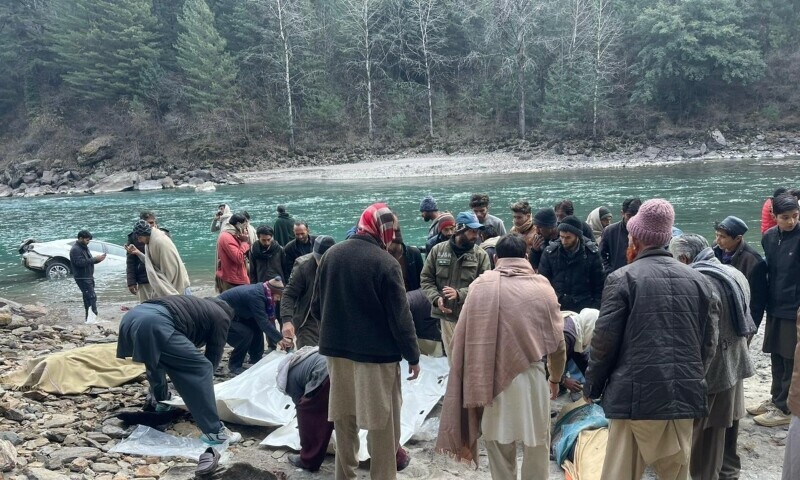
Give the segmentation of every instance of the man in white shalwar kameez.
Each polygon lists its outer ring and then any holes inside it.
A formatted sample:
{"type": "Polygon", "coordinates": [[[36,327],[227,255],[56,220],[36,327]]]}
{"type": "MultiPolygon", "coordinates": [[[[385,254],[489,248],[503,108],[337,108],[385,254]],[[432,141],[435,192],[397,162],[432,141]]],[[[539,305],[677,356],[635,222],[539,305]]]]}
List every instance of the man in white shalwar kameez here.
{"type": "Polygon", "coordinates": [[[472,284],[454,334],[453,347],[453,360],[444,402],[436,449],[460,460],[477,464],[478,437],[482,436],[488,453],[491,475],[494,480],[515,480],[517,476],[517,441],[523,444],[522,478],[529,480],[546,480],[549,476],[550,416],[549,400],[557,395],[566,359],[562,320],[556,295],[547,279],[535,273],[526,257],[527,246],[522,236],[508,235],[499,240],[496,247],[496,269],[485,272],[472,284]],[[546,378],[543,357],[547,357],[550,378],[546,378]]]}

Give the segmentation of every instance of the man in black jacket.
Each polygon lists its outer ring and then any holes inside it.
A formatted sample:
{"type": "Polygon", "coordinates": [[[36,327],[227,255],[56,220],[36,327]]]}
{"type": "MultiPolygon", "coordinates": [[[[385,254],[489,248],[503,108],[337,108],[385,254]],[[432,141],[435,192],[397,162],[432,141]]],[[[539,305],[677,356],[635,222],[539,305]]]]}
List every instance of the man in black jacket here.
{"type": "Polygon", "coordinates": [[[605,279],[597,245],[583,234],[580,220],[573,216],[566,216],[558,226],[560,239],[546,248],[539,264],[539,273],[548,279],[556,292],[562,310],[578,312],[585,308],[599,308],[605,279]]]}
{"type": "Polygon", "coordinates": [[[105,253],[93,257],[88,247],[93,237],[89,231],[85,230],[81,230],[77,235],[77,239],[70,251],[70,260],[73,273],[73,277],[82,294],[83,302],[85,313],[84,320],[88,321],[90,308],[96,318],[97,313],[96,296],[94,289],[95,283],[93,276],[94,270],[94,264],[101,262],[107,257],[105,253]]]}
{"type": "Polygon", "coordinates": [[[298,349],[307,346],[317,346],[319,342],[319,320],[310,313],[316,275],[319,263],[324,253],[335,244],[335,240],[330,236],[322,235],[315,238],[312,254],[302,256],[296,260],[291,279],[285,289],[282,299],[282,308],[280,312],[282,323],[282,330],[284,337],[296,338],[295,342],[298,349]]]}
{"type": "Polygon", "coordinates": [[[629,198],[624,201],[622,205],[622,220],[610,225],[603,231],[601,245],[601,258],[606,275],[626,265],[627,261],[626,254],[628,246],[628,234],[627,223],[631,218],[637,214],[639,208],[642,203],[640,199],[636,198],[629,198]]]}
{"type": "Polygon", "coordinates": [[[793,372],[795,347],[797,343],[796,326],[796,316],[800,302],[800,210],[796,197],[788,194],[782,194],[772,199],[772,211],[777,223],[764,234],[761,241],[768,267],[768,285],[767,316],[763,346],[763,351],[770,354],[772,379],[771,398],[759,405],[746,408],[749,414],[756,415],[754,421],[761,425],[770,427],[788,425],[791,420],[787,400],[793,372]]]}
{"type": "MultiPolygon", "coordinates": [[[[574,206],[572,200],[566,199],[559,202],[554,205],[554,209],[559,225],[567,216],[574,216],[574,206]]],[[[596,242],[593,231],[590,225],[584,221],[578,219],[581,225],[581,230],[583,235],[591,240],[591,241],[596,242]]]]}
{"type": "Polygon", "coordinates": [[[661,479],[688,479],[693,420],[707,416],[705,375],[716,349],[719,302],[704,275],[673,258],[663,246],[670,241],[674,215],[673,206],[663,199],[654,199],[644,203],[627,225],[631,238],[631,263],[608,276],[605,287],[599,316],[594,329],[584,391],[587,401],[601,398],[606,417],[610,419],[608,449],[602,473],[603,479],[626,480],[640,479],[646,465],[652,465],[661,479]]]}
{"type": "Polygon", "coordinates": [[[747,224],[739,218],[734,216],[728,216],[723,221],[715,223],[715,235],[716,241],[713,248],[715,256],[724,264],[730,265],[743,273],[748,280],[751,295],[750,306],[751,315],[757,329],[760,326],[767,302],[767,265],[765,259],[752,247],[744,240],[743,236],[748,230],[747,224]]]}
{"type": "Polygon", "coordinates": [[[274,229],[267,225],[261,225],[256,231],[258,239],[251,247],[250,252],[250,259],[249,276],[251,284],[263,283],[279,276],[283,279],[287,277],[284,267],[284,250],[274,237],[274,229]]]}
{"type": "Polygon", "coordinates": [[[404,357],[408,362],[412,380],[419,375],[419,350],[399,264],[385,249],[394,237],[396,218],[385,204],[377,203],[366,209],[360,218],[356,235],[330,248],[320,262],[315,283],[316,294],[312,300],[312,315],[321,320],[320,353],[328,358],[330,381],[329,419],[334,422],[337,438],[336,479],[356,479],[359,427],[368,430],[367,439],[371,456],[370,475],[373,480],[391,480],[396,478],[396,453],[399,442],[401,394],[399,361],[404,357]]]}
{"type": "Polygon", "coordinates": [[[529,259],[534,270],[538,270],[542,255],[545,249],[559,239],[558,224],[558,220],[555,211],[551,208],[543,208],[536,212],[533,218],[533,223],[536,233],[533,238],[529,259]]]}
{"type": "MultiPolygon", "coordinates": [[[[120,321],[117,358],[131,358],[136,362],[145,364],[152,399],[157,402],[170,399],[166,375],[168,375],[201,430],[201,439],[210,446],[226,442],[235,443],[241,440],[241,434],[232,432],[219,421],[213,386],[213,372],[221,360],[229,328],[235,312],[224,300],[202,298],[184,295],[174,295],[146,301],[126,313],[120,321]],[[197,349],[205,344],[205,353],[201,354],[197,349]]],[[[168,406],[158,404],[157,411],[168,410],[168,406]]]]}
{"type": "Polygon", "coordinates": [[[294,225],[294,232],[295,238],[285,245],[284,250],[284,268],[285,276],[284,278],[287,282],[291,275],[294,263],[299,257],[312,253],[315,237],[310,234],[308,224],[304,221],[297,221],[294,225]]]}
{"type": "Polygon", "coordinates": [[[421,253],[418,248],[412,246],[408,246],[404,243],[402,235],[399,228],[395,231],[395,238],[388,246],[388,252],[400,263],[405,287],[407,292],[420,288],[420,276],[424,263],[421,253]]]}
{"type": "Polygon", "coordinates": [[[283,284],[279,276],[266,282],[257,284],[237,286],[220,294],[218,298],[229,304],[234,311],[235,315],[228,332],[227,341],[233,348],[229,360],[229,371],[234,375],[238,375],[245,371],[243,365],[245,357],[249,354],[251,366],[255,364],[262,358],[264,351],[264,335],[266,335],[272,344],[281,344],[285,350],[292,347],[292,341],[283,337],[275,325],[276,317],[276,302],[280,301],[283,289],[283,284]]]}

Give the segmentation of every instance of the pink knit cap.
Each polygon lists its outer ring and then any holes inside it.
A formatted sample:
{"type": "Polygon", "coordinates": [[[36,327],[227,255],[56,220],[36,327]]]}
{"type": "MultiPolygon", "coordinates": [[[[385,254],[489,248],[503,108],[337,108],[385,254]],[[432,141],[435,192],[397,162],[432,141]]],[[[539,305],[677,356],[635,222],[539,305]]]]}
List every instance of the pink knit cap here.
{"type": "Polygon", "coordinates": [[[652,199],[644,202],[639,209],[637,214],[628,221],[626,226],[631,236],[648,246],[661,246],[666,245],[670,242],[672,235],[672,228],[675,216],[673,207],[668,201],[661,199],[652,199]]]}

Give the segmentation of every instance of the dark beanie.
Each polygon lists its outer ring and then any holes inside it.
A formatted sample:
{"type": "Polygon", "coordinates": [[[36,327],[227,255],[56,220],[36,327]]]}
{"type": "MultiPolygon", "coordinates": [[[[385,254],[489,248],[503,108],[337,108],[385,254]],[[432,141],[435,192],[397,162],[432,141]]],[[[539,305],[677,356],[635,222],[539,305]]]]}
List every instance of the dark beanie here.
{"type": "Polygon", "coordinates": [[[772,211],[774,215],[778,215],[790,211],[799,209],[798,199],[792,195],[786,194],[782,194],[772,199],[772,211]]]}
{"type": "Polygon", "coordinates": [[[733,216],[728,216],[723,221],[715,223],[715,230],[719,230],[723,231],[734,238],[740,235],[744,235],[748,231],[748,227],[744,221],[737,217],[733,216]]]}
{"type": "Polygon", "coordinates": [[[600,219],[601,219],[612,216],[611,212],[605,207],[600,206],[598,214],[600,219]]]}
{"type": "Polygon", "coordinates": [[[549,228],[555,228],[557,225],[557,218],[555,212],[553,208],[543,208],[538,210],[534,216],[533,221],[534,226],[549,228]]]}
{"type": "Polygon", "coordinates": [[[323,235],[316,237],[313,247],[313,255],[318,262],[322,256],[329,248],[335,244],[335,241],[332,236],[323,235]]]}
{"type": "Polygon", "coordinates": [[[428,195],[429,196],[424,197],[420,204],[419,210],[422,212],[427,212],[438,211],[438,206],[436,200],[432,196],[428,195]]]}
{"type": "Polygon", "coordinates": [[[579,238],[583,236],[582,229],[582,223],[579,219],[574,216],[566,216],[561,222],[558,226],[558,232],[568,232],[574,234],[579,237],[579,238]]]}
{"type": "Polygon", "coordinates": [[[138,220],[133,228],[133,232],[134,236],[138,237],[143,236],[150,236],[152,232],[152,227],[144,220],[138,220]]]}

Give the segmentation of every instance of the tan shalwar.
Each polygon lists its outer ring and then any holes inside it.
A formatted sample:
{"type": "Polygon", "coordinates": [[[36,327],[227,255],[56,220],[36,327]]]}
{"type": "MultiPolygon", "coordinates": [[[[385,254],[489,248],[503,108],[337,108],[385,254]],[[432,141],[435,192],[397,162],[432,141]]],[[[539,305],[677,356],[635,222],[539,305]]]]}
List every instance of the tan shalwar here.
{"type": "Polygon", "coordinates": [[[353,480],[357,478],[356,469],[358,467],[359,429],[367,430],[368,451],[370,456],[370,478],[374,480],[391,480],[396,478],[396,454],[400,437],[401,389],[399,364],[395,362],[382,364],[356,362],[345,358],[327,357],[330,382],[329,421],[333,421],[336,437],[335,480],[353,480]]]}
{"type": "Polygon", "coordinates": [[[745,416],[743,385],[743,381],[739,381],[734,387],[715,394],[708,395],[709,415],[703,418],[693,420],[692,451],[690,466],[690,472],[692,480],[719,480],[724,458],[726,429],[732,426],[734,420],[738,420],[745,416]]]}
{"type": "Polygon", "coordinates": [[[665,420],[638,420],[610,419],[607,451],[602,473],[601,480],[640,480],[647,465],[652,465],[656,471],[659,480],[688,480],[693,419],[665,420]]]}
{"type": "Polygon", "coordinates": [[[448,360],[449,366],[452,367],[452,345],[456,327],[458,322],[453,322],[445,320],[440,319],[441,333],[442,341],[446,355],[448,360]]]}

